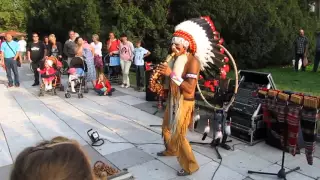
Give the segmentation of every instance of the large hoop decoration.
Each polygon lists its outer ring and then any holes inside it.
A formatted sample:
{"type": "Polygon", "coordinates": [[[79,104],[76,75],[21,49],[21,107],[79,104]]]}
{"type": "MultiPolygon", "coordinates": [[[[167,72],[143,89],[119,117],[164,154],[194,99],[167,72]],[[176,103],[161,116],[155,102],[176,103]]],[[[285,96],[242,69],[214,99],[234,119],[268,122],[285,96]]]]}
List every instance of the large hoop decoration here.
{"type": "Polygon", "coordinates": [[[230,107],[234,101],[235,100],[235,96],[238,90],[238,72],[237,67],[235,61],[233,57],[230,53],[223,45],[219,44],[216,44],[220,47],[223,48],[227,56],[228,56],[232,63],[235,75],[235,87],[233,95],[231,99],[228,104],[222,107],[219,107],[215,106],[208,102],[202,93],[198,82],[197,84],[197,88],[199,92],[201,97],[206,104],[211,108],[215,110],[222,110],[226,112],[227,112],[230,107]]]}

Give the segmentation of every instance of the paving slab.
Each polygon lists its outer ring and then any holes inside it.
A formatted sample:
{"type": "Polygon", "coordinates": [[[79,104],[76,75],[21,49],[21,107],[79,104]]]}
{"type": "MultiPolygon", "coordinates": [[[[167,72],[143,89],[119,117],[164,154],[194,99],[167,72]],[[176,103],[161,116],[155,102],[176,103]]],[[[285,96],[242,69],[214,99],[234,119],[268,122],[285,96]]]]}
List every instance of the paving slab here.
{"type": "Polygon", "coordinates": [[[234,154],[224,157],[223,158],[222,164],[227,167],[243,175],[243,176],[247,176],[248,175],[247,171],[250,170],[255,171],[263,169],[270,166],[272,163],[265,160],[256,156],[245,152],[240,150],[237,150],[239,151],[235,154],[234,154]]]}
{"type": "MultiPolygon", "coordinates": [[[[67,100],[62,92],[58,92],[57,96],[46,95],[38,98],[39,87],[31,87],[33,76],[23,76],[20,88],[14,88],[8,89],[0,83],[0,111],[6,111],[0,119],[3,132],[0,131],[0,178],[6,180],[9,175],[10,165],[17,155],[26,147],[35,145],[44,139],[48,139],[57,135],[64,135],[80,141],[91,160],[91,165],[98,160],[124,168],[129,167],[129,172],[133,173],[136,179],[148,180],[152,179],[171,180],[211,180],[214,171],[218,166],[219,161],[214,150],[208,146],[193,145],[193,150],[200,167],[199,171],[188,177],[177,177],[176,172],[180,167],[175,157],[157,157],[155,153],[164,149],[161,133],[161,127],[150,127],[150,125],[161,125],[163,112],[158,112],[155,117],[153,114],[157,109],[151,106],[158,102],[145,102],[145,92],[139,92],[115,86],[116,90],[111,98],[98,96],[91,90],[83,99],[79,99],[75,96],[67,100]],[[106,143],[99,147],[92,147],[86,144],[91,142],[87,135],[89,129],[95,130],[106,143]],[[140,144],[137,149],[131,142],[138,143],[160,143],[158,144],[140,144]],[[112,159],[112,163],[107,160],[112,159]]],[[[214,179],[219,180],[258,180],[262,178],[248,177],[247,170],[270,170],[277,169],[279,165],[274,164],[281,156],[278,150],[261,143],[251,147],[231,138],[233,142],[227,144],[235,147],[235,151],[227,151],[220,148],[220,152],[223,157],[223,161],[214,179]]],[[[288,166],[294,166],[300,163],[302,170],[292,174],[289,178],[308,180],[310,179],[302,174],[311,175],[314,179],[318,177],[319,159],[315,159],[314,167],[307,165],[304,156],[289,157],[286,160],[288,166]]],[[[196,130],[201,133],[188,132],[187,137],[190,141],[207,142],[211,142],[212,138],[208,137],[205,141],[201,141],[203,127],[199,126],[196,130]]],[[[23,74],[30,74],[28,65],[18,69],[23,74]]],[[[5,74],[0,68],[0,81],[5,74]]],[[[206,114],[202,114],[204,123],[207,119],[206,114]]],[[[62,77],[64,85],[67,77],[62,77]]]]}
{"type": "Polygon", "coordinates": [[[43,141],[43,139],[38,133],[26,135],[18,133],[17,134],[15,137],[7,137],[7,140],[10,151],[13,160],[14,162],[16,158],[21,151],[28,147],[37,145],[39,142],[43,141]]]}
{"type": "Polygon", "coordinates": [[[124,103],[132,106],[133,105],[144,103],[146,102],[146,101],[139,98],[128,95],[123,95],[125,96],[120,96],[112,98],[118,100],[124,103]]]}
{"type": "Polygon", "coordinates": [[[242,180],[255,180],[251,178],[249,178],[251,177],[247,177],[244,179],[242,180]]]}
{"type": "Polygon", "coordinates": [[[117,85],[113,85],[114,89],[115,88],[119,91],[132,96],[135,97],[145,100],[145,95],[146,93],[144,92],[140,92],[136,91],[135,92],[133,88],[121,88],[121,86],[117,85]]]}
{"type": "Polygon", "coordinates": [[[152,143],[156,141],[160,143],[162,143],[162,137],[158,134],[151,131],[147,129],[143,129],[133,128],[133,129],[125,131],[118,131],[118,134],[122,137],[128,141],[132,143],[152,143]]]}
{"type": "MultiPolygon", "coordinates": [[[[293,173],[289,173],[286,178],[288,180],[312,180],[313,178],[308,177],[296,172],[291,172],[293,173]]],[[[258,174],[251,174],[249,175],[252,179],[257,180],[273,180],[278,179],[277,176],[264,175],[258,174]]],[[[261,170],[263,172],[278,173],[278,172],[281,168],[281,166],[276,164],[274,164],[270,166],[261,170]]],[[[286,168],[286,170],[290,170],[288,169],[286,168]]]]}
{"type": "MultiPolygon", "coordinates": [[[[290,155],[286,155],[285,162],[285,167],[291,169],[292,169],[298,166],[300,167],[300,171],[299,169],[298,172],[307,176],[309,176],[313,178],[319,178],[320,176],[320,170],[319,172],[320,166],[320,161],[318,158],[314,158],[313,163],[313,165],[308,165],[305,155],[306,154],[301,154],[299,155],[294,156],[290,155]]],[[[276,164],[281,165],[281,161],[280,161],[276,164]]]]}
{"type": "Polygon", "coordinates": [[[142,164],[155,159],[155,158],[148,154],[134,147],[135,148],[132,148],[106,155],[105,157],[116,166],[120,169],[125,169],[138,165],[142,164]]]}
{"type": "Polygon", "coordinates": [[[243,151],[247,152],[248,153],[253,154],[259,157],[272,163],[275,163],[281,160],[282,158],[282,151],[269,145],[264,142],[261,142],[253,146],[248,146],[244,148],[243,147],[243,151]]]}
{"type": "MultiPolygon", "coordinates": [[[[0,125],[0,158],[1,156],[0,161],[0,167],[12,164],[13,162],[9,149],[9,148],[7,144],[6,138],[0,125]]],[[[0,172],[0,177],[2,177],[1,174],[1,169],[0,172]]]]}
{"type": "Polygon", "coordinates": [[[0,174],[1,180],[10,180],[11,168],[12,170],[13,165],[6,165],[8,166],[4,166],[0,168],[0,174]]]}
{"type": "Polygon", "coordinates": [[[169,180],[190,180],[188,178],[184,177],[178,177],[174,178],[169,180]]]}
{"type": "MultiPolygon", "coordinates": [[[[177,171],[179,171],[181,168],[178,162],[176,157],[159,157],[155,154],[164,150],[164,145],[159,145],[149,144],[147,145],[142,145],[138,146],[138,148],[156,158],[162,162],[169,166],[177,171]]],[[[204,165],[212,161],[211,159],[199,153],[194,151],[194,154],[197,161],[199,165],[200,166],[204,165]]]]}
{"type": "Polygon", "coordinates": [[[169,180],[177,177],[176,172],[176,171],[163,163],[157,160],[153,160],[143,164],[132,167],[127,170],[131,173],[132,173],[137,180],[169,180]]]}
{"type": "Polygon", "coordinates": [[[144,103],[137,104],[132,106],[135,107],[150,114],[157,116],[161,118],[163,117],[164,111],[165,110],[158,110],[157,106],[157,102],[146,102],[144,103]]]}
{"type": "Polygon", "coordinates": [[[114,89],[116,90],[112,93],[112,97],[115,97],[124,96],[128,94],[122,92],[117,89],[114,89]]]}
{"type": "Polygon", "coordinates": [[[93,148],[89,145],[85,145],[87,146],[82,146],[82,148],[87,154],[90,160],[90,163],[93,169],[95,163],[98,161],[101,161],[111,166],[116,169],[121,170],[109,161],[103,156],[93,148]]]}
{"type": "Polygon", "coordinates": [[[124,150],[129,149],[135,147],[135,146],[130,143],[112,143],[105,141],[105,142],[102,146],[96,147],[94,147],[100,154],[104,156],[110,154],[124,150]]]}
{"type": "MultiPolygon", "coordinates": [[[[199,170],[193,174],[187,177],[188,179],[193,180],[211,180],[213,176],[214,172],[218,167],[219,164],[216,162],[211,162],[201,166],[199,170]]],[[[221,165],[215,175],[213,179],[214,180],[241,180],[245,178],[246,177],[242,175],[222,165],[221,165]]]]}

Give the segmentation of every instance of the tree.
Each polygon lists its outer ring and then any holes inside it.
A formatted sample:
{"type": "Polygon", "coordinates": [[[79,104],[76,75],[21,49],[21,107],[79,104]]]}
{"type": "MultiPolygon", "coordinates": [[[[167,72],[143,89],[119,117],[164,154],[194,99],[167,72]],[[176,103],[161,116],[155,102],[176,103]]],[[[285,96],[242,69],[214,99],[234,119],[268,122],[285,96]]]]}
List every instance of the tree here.
{"type": "Polygon", "coordinates": [[[26,25],[26,19],[25,8],[27,4],[27,1],[23,0],[1,0],[0,3],[0,32],[3,31],[12,30],[25,31],[26,25]]]}
{"type": "Polygon", "coordinates": [[[170,39],[170,33],[172,26],[167,23],[168,8],[170,4],[170,0],[156,0],[152,1],[144,0],[129,1],[119,0],[112,0],[107,2],[105,1],[100,1],[101,9],[105,6],[106,10],[101,11],[101,22],[103,28],[102,30],[103,34],[107,34],[108,32],[112,31],[118,36],[123,33],[126,33],[131,41],[135,41],[139,39],[143,41],[144,46],[153,52],[151,57],[148,58],[154,60],[159,60],[163,58],[167,55],[168,39],[170,39]]]}
{"type": "Polygon", "coordinates": [[[94,32],[99,34],[100,30],[100,18],[99,14],[97,10],[97,5],[94,0],[50,0],[46,1],[38,0],[30,0],[30,5],[28,9],[28,29],[29,33],[34,31],[48,34],[52,33],[56,34],[59,39],[65,39],[68,31],[72,29],[76,31],[83,36],[90,37],[94,32]]]}
{"type": "Polygon", "coordinates": [[[278,0],[271,0],[267,1],[255,0],[238,1],[232,0],[120,0],[50,0],[46,1],[36,0],[30,0],[30,5],[27,10],[28,18],[28,32],[35,31],[46,33],[55,33],[59,39],[66,39],[68,29],[74,29],[82,35],[90,35],[93,33],[99,33],[102,40],[106,39],[109,32],[112,31],[118,36],[122,33],[126,33],[133,42],[138,39],[142,39],[144,46],[152,52],[149,60],[157,61],[161,60],[167,55],[171,37],[174,30],[174,26],[186,19],[191,18],[208,15],[213,19],[217,28],[225,40],[225,45],[235,57],[238,65],[242,68],[257,68],[264,67],[268,65],[279,65],[291,63],[292,57],[292,43],[296,37],[299,29],[304,28],[307,36],[311,44],[310,49],[311,55],[314,45],[314,33],[319,23],[316,19],[315,13],[309,12],[309,4],[317,0],[292,0],[288,1],[278,0]]]}
{"type": "Polygon", "coordinates": [[[173,8],[171,17],[174,24],[175,24],[187,18],[204,15],[209,15],[214,21],[218,30],[222,33],[222,36],[225,40],[225,44],[230,51],[235,56],[238,65],[242,68],[255,68],[264,67],[268,65],[277,65],[290,63],[292,59],[292,44],[297,35],[298,29],[304,28],[308,38],[311,43],[311,47],[314,47],[314,33],[316,29],[316,20],[314,15],[309,12],[302,0],[294,0],[290,1],[274,0],[267,1],[255,0],[238,1],[230,0],[187,0],[182,5],[180,0],[173,0],[172,7],[173,8]]]}

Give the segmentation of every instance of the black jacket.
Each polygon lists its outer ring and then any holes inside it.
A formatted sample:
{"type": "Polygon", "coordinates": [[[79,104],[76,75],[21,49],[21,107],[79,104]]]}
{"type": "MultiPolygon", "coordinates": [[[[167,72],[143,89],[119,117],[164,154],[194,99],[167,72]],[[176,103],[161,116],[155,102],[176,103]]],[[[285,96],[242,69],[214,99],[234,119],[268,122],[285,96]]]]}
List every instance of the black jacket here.
{"type": "MultiPolygon", "coordinates": [[[[56,42],[56,44],[58,51],[58,55],[61,56],[62,56],[63,52],[62,44],[60,42],[56,42]]],[[[50,43],[49,43],[47,51],[48,52],[48,56],[51,56],[52,54],[51,49],[52,51],[52,46],[54,46],[50,43]]]]}

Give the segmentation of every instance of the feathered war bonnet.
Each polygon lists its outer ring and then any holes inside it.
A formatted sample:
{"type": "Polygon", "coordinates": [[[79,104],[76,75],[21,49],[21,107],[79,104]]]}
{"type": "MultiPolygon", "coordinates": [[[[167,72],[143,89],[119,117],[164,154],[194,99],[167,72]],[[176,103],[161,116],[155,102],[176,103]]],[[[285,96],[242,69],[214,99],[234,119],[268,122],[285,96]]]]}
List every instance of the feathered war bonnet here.
{"type": "Polygon", "coordinates": [[[187,20],[179,24],[175,27],[175,31],[173,35],[172,43],[176,43],[181,44],[189,48],[190,52],[200,61],[201,74],[203,75],[205,79],[215,79],[219,74],[222,79],[226,78],[226,73],[229,72],[229,65],[225,64],[229,62],[229,60],[225,53],[223,48],[218,45],[223,44],[224,40],[220,37],[220,33],[216,29],[210,17],[200,17],[187,20]]]}

